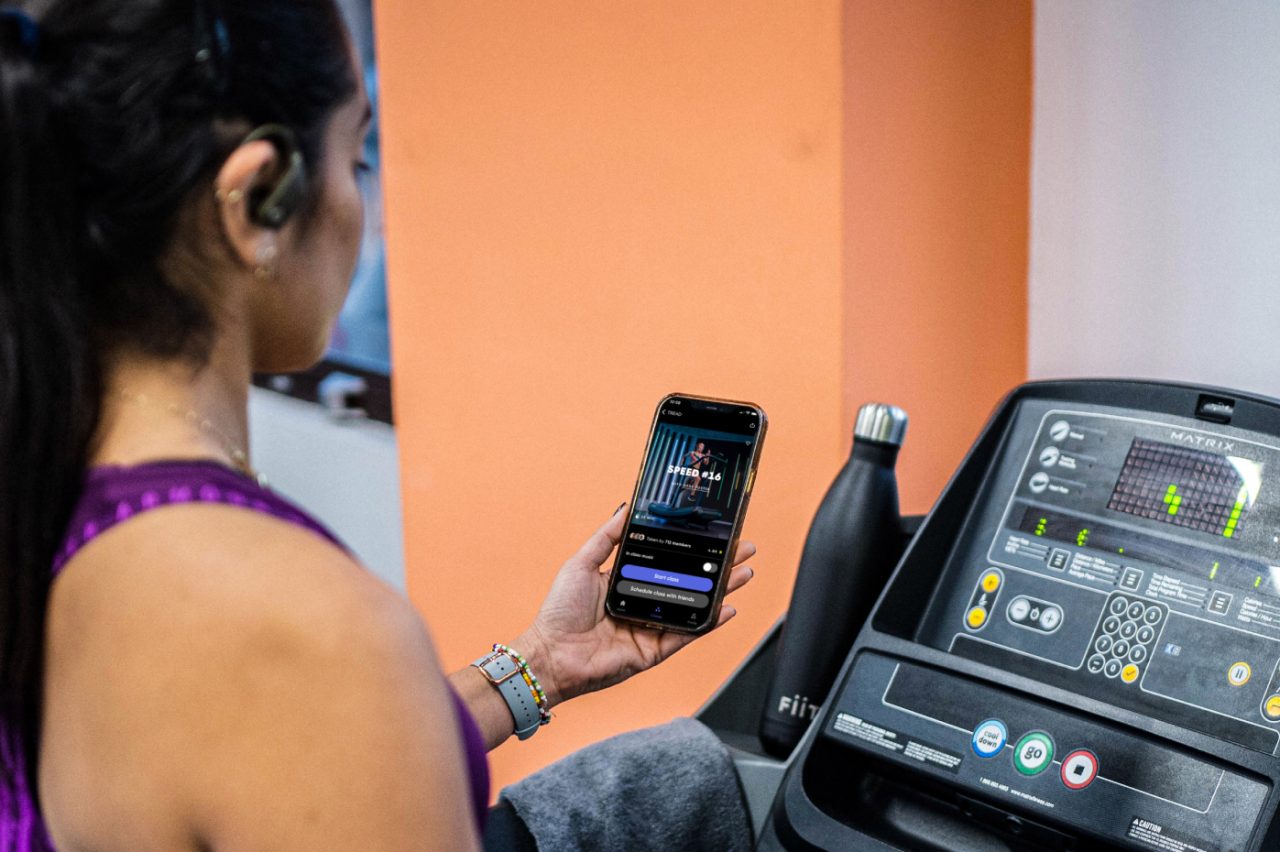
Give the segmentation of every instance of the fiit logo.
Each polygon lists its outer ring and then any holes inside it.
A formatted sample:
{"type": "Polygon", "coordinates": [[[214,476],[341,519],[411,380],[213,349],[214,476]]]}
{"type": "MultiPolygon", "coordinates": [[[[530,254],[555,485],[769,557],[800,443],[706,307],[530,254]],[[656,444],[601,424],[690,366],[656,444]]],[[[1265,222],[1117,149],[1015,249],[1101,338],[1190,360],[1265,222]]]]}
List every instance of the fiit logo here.
{"type": "Polygon", "coordinates": [[[1212,438],[1204,435],[1175,430],[1171,432],[1170,436],[1172,440],[1200,448],[1225,452],[1234,451],[1234,442],[1212,438]]]}
{"type": "Polygon", "coordinates": [[[806,697],[798,695],[784,696],[779,699],[778,712],[801,718],[815,719],[822,705],[812,704],[806,697]]]}

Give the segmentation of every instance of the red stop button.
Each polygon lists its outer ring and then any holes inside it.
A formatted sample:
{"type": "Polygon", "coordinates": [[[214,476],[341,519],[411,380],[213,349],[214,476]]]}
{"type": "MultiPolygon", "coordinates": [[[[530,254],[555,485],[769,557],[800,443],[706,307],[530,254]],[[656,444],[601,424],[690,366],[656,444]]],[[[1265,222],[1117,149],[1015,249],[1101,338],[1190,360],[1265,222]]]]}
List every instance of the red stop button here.
{"type": "Polygon", "coordinates": [[[1061,779],[1068,788],[1074,790],[1082,790],[1090,785],[1097,776],[1099,769],[1098,758],[1090,751],[1081,749],[1072,752],[1065,757],[1061,765],[1061,779]]]}

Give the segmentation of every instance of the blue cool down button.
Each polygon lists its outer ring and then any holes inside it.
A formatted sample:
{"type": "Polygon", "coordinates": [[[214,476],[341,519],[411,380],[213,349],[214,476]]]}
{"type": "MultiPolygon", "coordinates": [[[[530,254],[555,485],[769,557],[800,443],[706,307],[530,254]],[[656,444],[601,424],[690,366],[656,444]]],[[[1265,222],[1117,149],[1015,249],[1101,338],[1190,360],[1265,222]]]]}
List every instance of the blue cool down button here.
{"type": "Polygon", "coordinates": [[[627,564],[622,567],[621,574],[627,579],[704,592],[710,591],[713,585],[712,580],[708,578],[669,572],[648,567],[627,564]]]}

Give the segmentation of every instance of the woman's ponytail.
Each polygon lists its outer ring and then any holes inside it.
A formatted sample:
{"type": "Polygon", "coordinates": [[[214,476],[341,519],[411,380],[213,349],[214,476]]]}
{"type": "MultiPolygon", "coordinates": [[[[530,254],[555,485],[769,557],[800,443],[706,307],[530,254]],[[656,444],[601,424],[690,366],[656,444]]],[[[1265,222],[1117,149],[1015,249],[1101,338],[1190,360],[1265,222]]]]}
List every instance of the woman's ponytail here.
{"type": "Polygon", "coordinates": [[[165,274],[163,258],[177,245],[212,254],[220,245],[198,227],[182,226],[184,211],[199,211],[199,199],[211,199],[216,171],[250,128],[267,122],[293,129],[309,162],[321,161],[326,128],[337,107],[355,96],[357,83],[344,27],[333,0],[42,0],[38,3],[0,0],[0,771],[0,807],[32,798],[39,737],[45,622],[54,559],[81,493],[111,361],[121,354],[204,366],[216,337],[214,277],[184,269],[182,281],[165,274]],[[38,22],[23,9],[39,7],[38,22]]]}
{"type": "Polygon", "coordinates": [[[50,567],[81,487],[88,448],[99,414],[99,379],[78,287],[76,168],[57,125],[57,102],[41,70],[38,28],[23,12],[0,12],[0,715],[4,721],[1,749],[10,791],[26,786],[34,796],[33,765],[23,766],[22,754],[34,755],[38,744],[45,616],[51,580],[50,567]]]}

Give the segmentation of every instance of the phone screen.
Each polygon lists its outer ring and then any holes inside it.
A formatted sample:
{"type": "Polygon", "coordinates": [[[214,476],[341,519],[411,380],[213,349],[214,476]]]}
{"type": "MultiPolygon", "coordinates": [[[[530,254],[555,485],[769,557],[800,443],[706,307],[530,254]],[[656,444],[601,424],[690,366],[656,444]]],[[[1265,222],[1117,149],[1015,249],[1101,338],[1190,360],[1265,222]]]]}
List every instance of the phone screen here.
{"type": "Polygon", "coordinates": [[[659,407],[611,580],[608,609],[613,615],[666,625],[684,631],[698,630],[715,617],[713,609],[726,576],[765,427],[760,409],[744,404],[677,396],[667,397],[659,407]]]}

